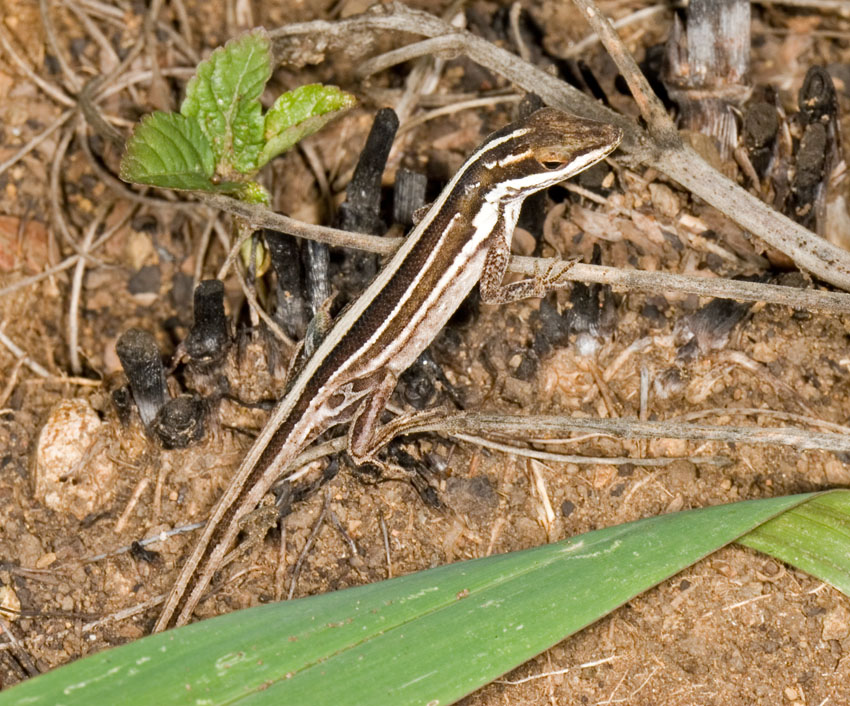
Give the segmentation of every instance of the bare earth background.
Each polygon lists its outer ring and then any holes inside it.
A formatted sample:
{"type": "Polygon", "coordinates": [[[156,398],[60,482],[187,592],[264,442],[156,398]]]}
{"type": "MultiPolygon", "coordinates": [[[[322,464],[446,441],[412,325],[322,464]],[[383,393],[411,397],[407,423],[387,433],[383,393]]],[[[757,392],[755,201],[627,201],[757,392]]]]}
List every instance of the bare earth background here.
{"type": "MultiPolygon", "coordinates": [[[[160,556],[149,563],[127,553],[91,560],[158,532],[203,520],[264,418],[223,404],[203,443],[186,451],[164,452],[145,439],[138,419],[122,428],[108,396],[121,382],[114,341],[131,325],[152,331],[169,356],[191,322],[191,285],[202,227],[177,211],[141,209],[118,199],[106,224],[123,224],[87,266],[79,312],[85,377],[67,383],[70,270],[0,298],[0,330],[47,370],[39,375],[0,345],[0,606],[22,611],[17,619],[1,614],[21,647],[0,649],[0,687],[25,678],[22,650],[41,671],[149,633],[156,609],[83,627],[167,591],[195,537],[190,532],[150,546],[160,556]],[[73,477],[37,479],[33,459],[40,430],[50,415],[57,428],[73,428],[67,452],[79,460],[73,477]]],[[[332,482],[295,505],[284,526],[229,571],[227,581],[198,609],[201,618],[287,596],[294,566],[326,501],[337,522],[324,522],[295,582],[295,597],[335,590],[463,559],[515,550],[660,513],[849,484],[850,464],[831,453],[678,441],[626,442],[593,436],[569,445],[568,452],[597,456],[725,456],[725,468],[679,460],[665,467],[545,464],[434,438],[413,444],[408,450],[448,464],[431,479],[448,510],[430,508],[403,475],[378,482],[344,469],[332,482]],[[555,514],[547,517],[544,495],[555,514]]],[[[850,600],[826,585],[748,550],[732,546],[706,559],[466,700],[466,704],[838,704],[850,702],[850,600]],[[508,682],[539,675],[519,686],[508,682]]],[[[703,303],[696,296],[618,296],[616,328],[592,360],[578,355],[573,341],[546,354],[528,380],[513,374],[536,334],[539,301],[487,308],[442,336],[433,351],[471,410],[537,413],[563,411],[585,416],[637,415],[641,365],[657,380],[678,366],[681,383],[652,398],[650,413],[663,420],[705,409],[712,424],[780,424],[782,417],[734,413],[734,409],[763,408],[844,424],[850,415],[850,320],[756,305],[725,347],[685,364],[675,362],[674,326],[703,303]],[[641,353],[623,353],[642,336],[651,341],[641,353]]],[[[610,217],[609,241],[583,236],[569,210],[547,225],[547,240],[559,253],[589,258],[595,241],[602,244],[604,264],[683,272],[744,273],[761,250],[718,214],[652,173],[621,171],[612,202],[637,215],[610,217]]],[[[850,87],[839,79],[850,74],[850,16],[756,5],[753,10],[753,82],[774,85],[790,113],[808,66],[831,65],[844,115],[850,114],[850,87]]],[[[61,130],[0,176],[0,288],[73,255],[51,216],[50,172],[61,130]]],[[[179,30],[201,56],[245,28],[353,14],[368,3],[312,0],[235,4],[235,20],[223,4],[184,0],[190,23],[182,26],[167,3],[160,19],[179,30]]],[[[398,140],[385,183],[402,164],[446,179],[483,135],[510,120],[510,105],[431,120],[398,140]]],[[[129,49],[140,33],[145,7],[129,2],[107,6],[73,0],[49,10],[62,51],[84,80],[113,68],[115,61],[70,8],[83,9],[115,49],[129,49]]],[[[45,128],[64,110],[0,50],[0,163],[45,128]]],[[[62,206],[74,237],[80,238],[100,207],[116,197],[96,175],[75,140],[59,170],[62,206]]],[[[310,140],[327,171],[334,194],[344,189],[378,104],[367,102],[310,140]]],[[[37,2],[0,1],[3,28],[25,61],[48,82],[61,86],[64,76],[46,40],[37,2]]],[[[327,223],[328,213],[302,152],[294,151],[274,164],[270,181],[278,210],[304,220],[327,223]]],[[[269,378],[263,337],[244,338],[228,363],[231,385],[244,400],[279,396],[283,381],[269,378]]],[[[537,0],[524,5],[544,30],[543,43],[553,55],[588,32],[569,2],[537,0]]],[[[132,121],[154,108],[176,107],[183,83],[142,83],[103,102],[105,113],[132,121]]],[[[268,95],[316,80],[346,84],[349,71],[331,62],[312,70],[277,72],[268,95]]],[[[437,93],[476,91],[491,79],[461,59],[448,63],[437,93]]],[[[633,26],[623,34],[636,56],[668,35],[670,12],[633,26]]],[[[613,89],[614,67],[598,47],[585,58],[619,109],[634,114],[627,99],[613,89]]],[[[192,65],[163,31],[157,58],[160,67],[192,65]]],[[[602,0],[600,6],[615,19],[647,3],[602,0]]],[[[204,258],[204,276],[213,276],[225,253],[215,241],[204,258]]],[[[238,284],[226,283],[230,312],[242,305],[238,284]]],[[[486,18],[499,6],[481,1],[472,7],[486,18]]],[[[422,1],[414,5],[439,14],[447,3],[422,1]]],[[[150,68],[152,57],[144,53],[133,68],[150,68]]]]}

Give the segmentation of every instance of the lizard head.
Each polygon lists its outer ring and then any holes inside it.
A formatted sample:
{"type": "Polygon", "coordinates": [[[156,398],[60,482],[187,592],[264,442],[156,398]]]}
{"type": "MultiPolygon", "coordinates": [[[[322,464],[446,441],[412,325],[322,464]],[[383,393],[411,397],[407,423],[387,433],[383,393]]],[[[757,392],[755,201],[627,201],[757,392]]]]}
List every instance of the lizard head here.
{"type": "Polygon", "coordinates": [[[537,111],[527,118],[525,122],[529,130],[527,135],[529,148],[534,158],[542,168],[550,172],[566,172],[565,178],[579,172],[598,161],[611,152],[619,145],[622,138],[622,132],[619,128],[609,124],[583,118],[551,108],[544,108],[537,111]]]}
{"type": "Polygon", "coordinates": [[[478,162],[489,176],[488,182],[501,184],[503,188],[492,190],[491,195],[502,200],[519,198],[567,179],[599,161],[616,148],[622,139],[622,132],[618,127],[573,115],[556,109],[546,107],[493,133],[477,151],[478,162]]]}

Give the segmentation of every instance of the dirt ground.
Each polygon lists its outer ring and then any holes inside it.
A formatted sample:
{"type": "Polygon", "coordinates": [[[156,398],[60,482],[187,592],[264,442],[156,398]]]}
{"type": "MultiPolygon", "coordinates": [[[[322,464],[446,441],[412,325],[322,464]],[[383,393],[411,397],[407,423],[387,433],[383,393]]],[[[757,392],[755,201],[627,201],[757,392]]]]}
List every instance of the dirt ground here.
{"type": "MultiPolygon", "coordinates": [[[[215,237],[204,250],[204,217],[195,212],[136,204],[114,191],[81,148],[75,116],[0,175],[0,289],[67,261],[99,218],[112,234],[92,255],[75,298],[74,265],[0,297],[0,330],[20,351],[0,344],[0,601],[7,638],[0,642],[0,687],[150,632],[157,610],[143,605],[168,589],[196,534],[189,530],[148,546],[156,555],[127,550],[133,542],[204,520],[265,416],[227,401],[212,408],[202,442],[183,451],[165,451],[147,439],[137,415],[122,426],[110,395],[124,383],[114,343],[131,326],[151,331],[168,359],[190,326],[194,274],[213,277],[227,254],[215,237]],[[51,478],[34,458],[45,423],[64,462],[72,458],[76,472],[51,478]],[[80,372],[71,372],[69,320],[79,321],[80,372]]],[[[355,471],[341,458],[339,474],[319,488],[320,466],[307,477],[316,487],[294,502],[281,527],[233,567],[196,614],[203,618],[268,601],[346,588],[464,559],[511,551],[666,512],[850,484],[850,458],[826,452],[796,452],[783,447],[659,440],[639,442],[584,435],[554,450],[589,456],[676,457],[669,465],[544,463],[438,437],[411,440],[404,448],[428,466],[426,477],[443,506],[429,504],[405,473],[381,478],[355,471]],[[324,507],[327,515],[309,551],[303,551],[324,507]]],[[[590,353],[575,340],[549,340],[539,300],[498,307],[470,304],[431,349],[468,410],[637,417],[642,368],[650,377],[649,416],[663,420],[701,412],[704,423],[817,426],[818,421],[844,424],[850,414],[850,317],[817,315],[768,304],[750,307],[723,345],[689,356],[681,354],[681,324],[705,303],[693,295],[617,293],[612,324],[590,353]]],[[[468,705],[523,704],[850,704],[850,601],[831,587],[748,549],[730,546],[683,572],[463,701],[468,705]]],[[[720,214],[656,173],[618,167],[606,205],[553,193],[543,253],[589,258],[599,243],[603,265],[731,276],[765,271],[765,251],[720,214]],[[595,213],[607,213],[606,228],[593,227],[595,213]]],[[[0,47],[0,163],[59,119],[84,81],[114,68],[141,35],[145,8],[140,3],[71,1],[51,6],[49,33],[34,1],[0,0],[3,36],[43,85],[0,47]]],[[[844,116],[850,112],[850,13],[754,5],[752,82],[775,87],[789,115],[806,72],[814,64],[831,68],[844,116]]],[[[191,51],[204,55],[243,28],[354,14],[369,5],[359,0],[205,4],[187,0],[163,7],[154,51],[143,50],[128,71],[193,65],[191,51]]],[[[338,205],[375,111],[400,95],[405,67],[361,92],[333,58],[319,67],[277,71],[268,94],[317,80],[339,83],[362,98],[359,107],[308,141],[328,175],[333,202],[338,205]]],[[[399,166],[424,170],[435,184],[446,180],[484,135],[511,120],[511,103],[431,119],[397,140],[384,181],[389,187],[399,166]]],[[[247,329],[244,298],[233,275],[226,282],[226,305],[240,332],[225,369],[234,396],[251,402],[280,396],[287,351],[270,374],[270,337],[247,329]]],[[[308,222],[332,222],[305,153],[295,150],[273,164],[267,177],[277,210],[308,222]]],[[[142,80],[102,101],[101,108],[123,134],[145,112],[177,106],[186,74],[179,79],[142,80]]],[[[538,0],[525,4],[551,57],[588,32],[568,2],[538,0]]],[[[464,95],[505,86],[460,58],[447,63],[435,93],[464,95]]],[[[668,35],[673,14],[666,10],[621,32],[638,58],[668,35]]],[[[617,108],[635,114],[614,86],[614,66],[597,45],[584,58],[617,108]]],[[[599,4],[613,19],[626,16],[650,3],[608,1],[599,4]]],[[[118,154],[103,142],[95,145],[105,169],[115,171],[118,154]]],[[[184,372],[169,382],[173,391],[206,383],[184,372]]],[[[560,292],[541,306],[569,309],[570,292],[560,292]]],[[[499,5],[472,3],[477,18],[491,18],[499,5]]],[[[439,14],[447,3],[421,1],[416,6],[439,14]]],[[[529,236],[520,234],[514,246],[529,255],[529,236]]]]}

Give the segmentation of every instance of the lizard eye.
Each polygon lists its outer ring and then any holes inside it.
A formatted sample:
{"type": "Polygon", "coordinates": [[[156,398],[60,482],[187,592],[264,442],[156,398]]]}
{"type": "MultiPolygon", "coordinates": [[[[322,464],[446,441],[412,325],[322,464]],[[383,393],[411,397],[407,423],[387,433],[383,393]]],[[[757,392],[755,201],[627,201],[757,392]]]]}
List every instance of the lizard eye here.
{"type": "Polygon", "coordinates": [[[562,167],[565,163],[561,161],[541,161],[542,166],[548,170],[554,170],[562,167]]]}

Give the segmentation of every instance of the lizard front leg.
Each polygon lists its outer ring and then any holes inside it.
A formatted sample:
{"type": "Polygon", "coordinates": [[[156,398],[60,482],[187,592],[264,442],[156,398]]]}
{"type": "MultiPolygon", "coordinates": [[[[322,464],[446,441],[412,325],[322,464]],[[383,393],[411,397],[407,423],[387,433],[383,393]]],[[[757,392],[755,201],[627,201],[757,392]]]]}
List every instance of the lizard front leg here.
{"type": "Polygon", "coordinates": [[[574,265],[573,261],[557,261],[551,264],[543,272],[537,271],[533,277],[504,285],[503,280],[511,255],[509,247],[510,240],[504,236],[508,226],[503,222],[492,231],[480,282],[481,300],[488,304],[508,303],[527,298],[541,298],[553,289],[563,287],[569,280],[564,276],[574,265]]]}

